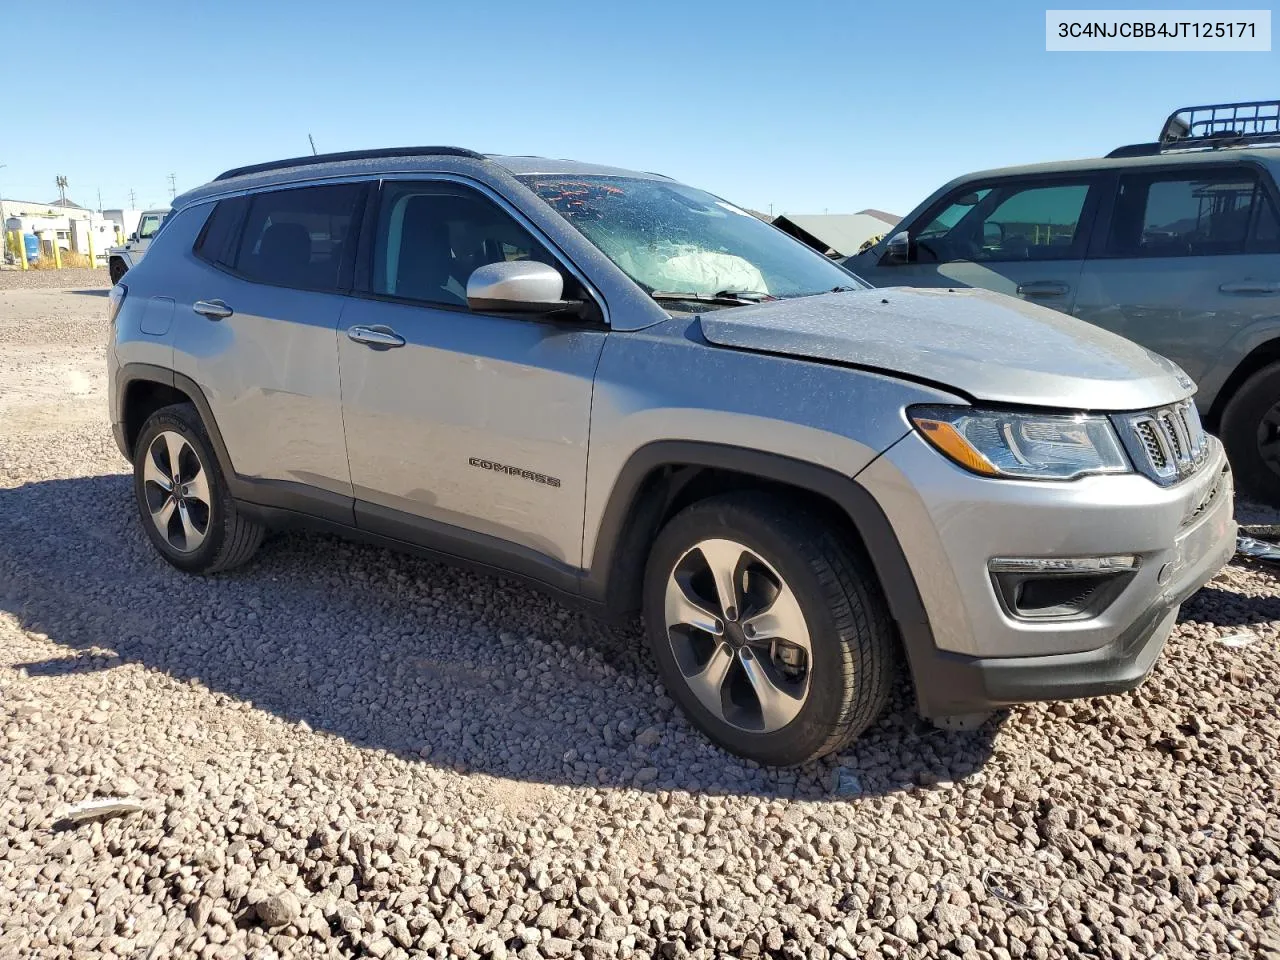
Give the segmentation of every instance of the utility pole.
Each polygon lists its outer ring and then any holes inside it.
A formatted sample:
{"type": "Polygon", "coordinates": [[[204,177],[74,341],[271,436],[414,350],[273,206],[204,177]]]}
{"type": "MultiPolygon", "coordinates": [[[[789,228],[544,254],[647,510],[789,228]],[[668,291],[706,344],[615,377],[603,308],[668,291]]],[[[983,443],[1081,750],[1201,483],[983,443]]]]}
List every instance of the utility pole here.
{"type": "Polygon", "coordinates": [[[171,200],[176,198],[176,175],[172,172],[168,177],[170,185],[171,200]]]}
{"type": "Polygon", "coordinates": [[[136,209],[136,196],[135,191],[131,188],[129,191],[130,209],[136,209]]]}
{"type": "Polygon", "coordinates": [[[97,211],[100,215],[102,212],[102,202],[100,186],[97,190],[97,196],[98,200],[97,211]]]}
{"type": "Polygon", "coordinates": [[[317,152],[312,135],[308,132],[308,139],[311,146],[312,151],[313,155],[317,155],[317,152]]]}
{"type": "Polygon", "coordinates": [[[56,175],[55,182],[59,190],[60,196],[60,206],[66,207],[66,189],[68,185],[68,179],[63,175],[56,175]]]}
{"type": "MultiPolygon", "coordinates": [[[[0,260],[3,260],[8,245],[7,242],[8,232],[7,222],[4,213],[2,190],[0,190],[0,238],[6,238],[4,243],[0,243],[0,260]]],[[[18,241],[19,244],[24,243],[19,232],[18,241]]],[[[0,169],[7,167],[7,164],[0,164],[0,169]]]]}

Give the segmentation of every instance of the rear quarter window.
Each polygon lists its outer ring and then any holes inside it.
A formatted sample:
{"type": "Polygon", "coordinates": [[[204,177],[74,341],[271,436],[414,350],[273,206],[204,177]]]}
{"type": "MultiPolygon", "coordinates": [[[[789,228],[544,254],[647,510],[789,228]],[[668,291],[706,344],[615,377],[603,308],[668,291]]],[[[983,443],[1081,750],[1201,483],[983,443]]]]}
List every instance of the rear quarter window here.
{"type": "Polygon", "coordinates": [[[214,206],[197,240],[194,251],[197,256],[206,261],[218,265],[228,265],[234,257],[234,243],[248,207],[248,200],[242,196],[217,202],[214,206]]]}

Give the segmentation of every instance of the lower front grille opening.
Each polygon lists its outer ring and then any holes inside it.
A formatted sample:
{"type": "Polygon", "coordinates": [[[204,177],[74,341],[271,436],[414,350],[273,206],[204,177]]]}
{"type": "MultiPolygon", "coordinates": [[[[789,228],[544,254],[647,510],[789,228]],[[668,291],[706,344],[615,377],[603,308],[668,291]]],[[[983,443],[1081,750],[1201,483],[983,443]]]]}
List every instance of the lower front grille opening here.
{"type": "Polygon", "coordinates": [[[1028,620],[1075,620],[1092,618],[1102,613],[1114,600],[1132,577],[1131,572],[1109,572],[1090,574],[1065,574],[1045,576],[1031,576],[1024,574],[994,573],[993,579],[1006,609],[1013,617],[1028,620]]]}

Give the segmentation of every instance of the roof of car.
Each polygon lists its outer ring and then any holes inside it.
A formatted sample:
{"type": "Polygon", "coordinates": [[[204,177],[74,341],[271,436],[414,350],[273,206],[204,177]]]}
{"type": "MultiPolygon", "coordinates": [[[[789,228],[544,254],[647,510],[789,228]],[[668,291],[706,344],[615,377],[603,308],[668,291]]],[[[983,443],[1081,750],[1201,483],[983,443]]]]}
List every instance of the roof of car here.
{"type": "Polygon", "coordinates": [[[208,183],[186,192],[174,200],[175,209],[202,198],[246,189],[300,181],[397,173],[424,173],[461,170],[473,164],[495,164],[511,175],[604,176],[649,179],[670,179],[660,174],[641,172],[618,167],[567,160],[530,156],[485,155],[453,147],[423,147],[419,148],[393,148],[296,158],[241,167],[227,171],[208,183]]]}
{"type": "Polygon", "coordinates": [[[1210,164],[1246,160],[1252,160],[1270,163],[1280,162],[1280,146],[1264,147],[1230,148],[1202,150],[1173,150],[1141,156],[1088,158],[1040,163],[990,169],[969,173],[958,179],[967,180],[983,177],[1081,173],[1149,167],[1161,167],[1173,164],[1210,164]]]}

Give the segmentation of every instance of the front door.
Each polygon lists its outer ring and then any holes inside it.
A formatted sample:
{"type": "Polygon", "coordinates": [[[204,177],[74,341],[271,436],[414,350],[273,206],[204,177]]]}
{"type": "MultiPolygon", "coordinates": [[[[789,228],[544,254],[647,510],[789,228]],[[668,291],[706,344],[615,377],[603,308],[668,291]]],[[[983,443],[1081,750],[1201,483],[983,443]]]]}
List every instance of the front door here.
{"type": "Polygon", "coordinates": [[[1075,298],[1097,192],[1089,177],[1066,178],[1021,178],[974,182],[950,193],[906,228],[911,238],[909,260],[905,263],[883,262],[869,269],[854,263],[850,267],[878,286],[981,287],[1070,313],[1075,298]]]}
{"type": "Polygon", "coordinates": [[[602,325],[473,312],[466,303],[466,281],[476,267],[499,260],[536,259],[560,267],[570,285],[573,277],[507,210],[469,185],[442,180],[385,183],[380,196],[365,294],[348,302],[340,320],[339,345],[345,430],[359,526],[375,533],[437,545],[461,545],[457,552],[480,560],[493,550],[516,553],[502,561],[539,576],[545,567],[569,572],[580,567],[587,449],[593,377],[607,333],[602,325]]]}

